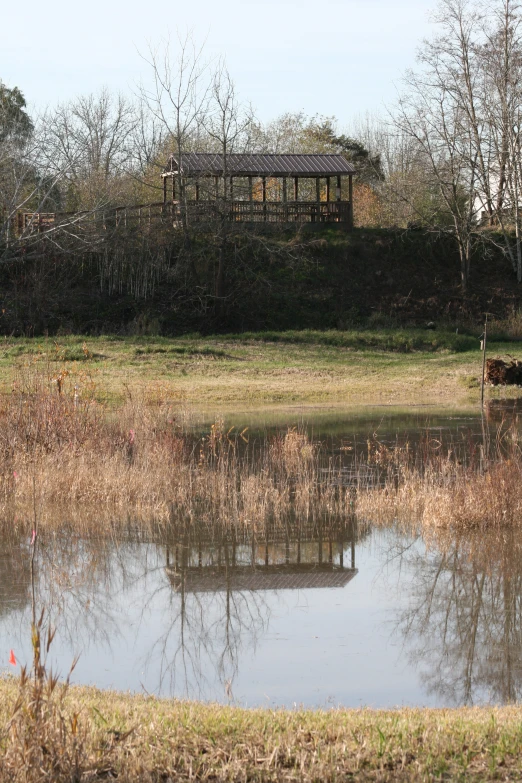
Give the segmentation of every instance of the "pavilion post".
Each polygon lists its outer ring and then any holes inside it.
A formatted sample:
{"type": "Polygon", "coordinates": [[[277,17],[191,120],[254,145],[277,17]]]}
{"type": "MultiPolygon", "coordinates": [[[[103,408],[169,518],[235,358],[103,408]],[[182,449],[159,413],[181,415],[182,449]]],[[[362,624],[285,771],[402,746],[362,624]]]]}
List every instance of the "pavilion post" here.
{"type": "Polygon", "coordinates": [[[266,221],[267,219],[266,196],[267,194],[266,182],[266,178],[264,175],[262,178],[262,190],[263,212],[263,220],[266,221]]]}
{"type": "Polygon", "coordinates": [[[352,175],[349,175],[349,201],[348,222],[348,226],[351,230],[353,227],[353,180],[352,175]]]}
{"type": "Polygon", "coordinates": [[[282,191],[283,209],[283,213],[284,221],[287,222],[288,220],[287,196],[287,178],[283,176],[282,183],[282,191]]]}
{"type": "Polygon", "coordinates": [[[330,203],[331,189],[331,178],[329,175],[326,179],[326,201],[330,203]]]}
{"type": "Polygon", "coordinates": [[[200,218],[199,203],[200,195],[200,191],[199,180],[196,180],[195,187],[195,196],[196,206],[194,210],[194,219],[198,222],[200,218]]]}
{"type": "Polygon", "coordinates": [[[297,221],[299,218],[299,210],[297,205],[299,193],[299,179],[296,175],[296,177],[294,177],[294,196],[295,208],[294,219],[297,221]]]}
{"type": "MultiPolygon", "coordinates": [[[[341,201],[341,176],[337,174],[336,191],[336,201],[339,202],[341,201]]],[[[341,208],[340,204],[338,202],[337,207],[337,212],[336,221],[340,223],[341,216],[340,212],[341,208]]]]}
{"type": "Polygon", "coordinates": [[[163,201],[164,205],[166,204],[167,200],[167,178],[165,175],[163,178],[163,201]]]}
{"type": "Polygon", "coordinates": [[[249,208],[250,210],[250,219],[252,222],[253,218],[253,177],[249,175],[248,180],[248,198],[250,206],[249,208]]]}
{"type": "Polygon", "coordinates": [[[315,215],[313,215],[313,219],[317,222],[321,221],[320,220],[320,212],[321,208],[320,203],[321,199],[320,182],[320,178],[316,176],[316,198],[315,215]]]}

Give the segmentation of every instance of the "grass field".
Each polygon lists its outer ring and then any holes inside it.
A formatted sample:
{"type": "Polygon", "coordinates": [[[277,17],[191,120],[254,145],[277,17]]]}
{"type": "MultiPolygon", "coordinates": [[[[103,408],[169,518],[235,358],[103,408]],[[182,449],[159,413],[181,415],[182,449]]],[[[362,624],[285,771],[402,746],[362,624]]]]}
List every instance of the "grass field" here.
{"type": "MultiPolygon", "coordinates": [[[[174,400],[184,401],[195,408],[221,406],[226,408],[304,403],[348,405],[432,403],[437,404],[464,404],[478,401],[482,356],[477,338],[427,330],[365,330],[344,332],[280,332],[207,337],[193,336],[172,339],[149,337],[111,337],[88,338],[70,336],[53,339],[4,338],[0,346],[0,392],[8,392],[17,376],[30,366],[47,367],[50,375],[62,376],[69,388],[92,389],[98,399],[116,403],[135,393],[161,394],[174,400]]],[[[490,343],[488,353],[492,356],[516,355],[517,343],[490,343]]],[[[488,396],[518,396],[519,389],[488,390],[488,396]]]]}
{"type": "MultiPolygon", "coordinates": [[[[435,710],[399,709],[392,711],[352,710],[251,710],[127,695],[80,687],[72,688],[62,702],[58,689],[49,697],[42,691],[41,711],[36,716],[20,708],[10,734],[4,740],[4,753],[0,759],[0,780],[44,780],[36,775],[35,764],[54,774],[45,778],[61,781],[111,779],[122,781],[320,781],[467,781],[520,780],[522,776],[522,714],[519,708],[435,710]],[[45,738],[44,754],[34,737],[45,738]]],[[[0,681],[0,716],[3,726],[10,719],[17,694],[17,680],[0,681]]],[[[33,691],[30,685],[25,700],[33,691]]]]}

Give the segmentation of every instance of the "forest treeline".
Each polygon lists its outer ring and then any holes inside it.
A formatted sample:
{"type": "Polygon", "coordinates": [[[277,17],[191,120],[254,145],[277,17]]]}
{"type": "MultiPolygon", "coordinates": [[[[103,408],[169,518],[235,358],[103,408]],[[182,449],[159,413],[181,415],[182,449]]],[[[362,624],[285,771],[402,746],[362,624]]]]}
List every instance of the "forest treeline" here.
{"type": "MultiPolygon", "coordinates": [[[[147,79],[132,95],[112,94],[106,89],[59,104],[35,115],[28,111],[21,86],[0,85],[0,252],[4,319],[18,329],[46,322],[45,312],[34,309],[44,287],[38,282],[59,266],[61,287],[53,297],[66,297],[82,281],[86,298],[85,273],[103,296],[146,301],[160,288],[171,291],[169,307],[181,309],[187,322],[212,323],[216,328],[235,319],[239,300],[255,300],[261,289],[275,285],[270,270],[277,266],[279,278],[307,275],[317,249],[317,239],[296,229],[272,234],[229,223],[226,217],[227,186],[223,184],[214,221],[193,225],[187,216],[176,232],[165,218],[146,231],[113,217],[115,207],[157,204],[164,198],[161,174],[170,154],[212,150],[225,156],[240,152],[283,153],[340,153],[354,164],[358,172],[354,186],[354,220],[358,228],[421,233],[429,243],[450,249],[439,263],[453,264],[462,294],[474,286],[475,263],[512,269],[513,281],[522,282],[521,150],[522,116],[522,7],[518,0],[496,0],[483,4],[466,0],[440,0],[434,15],[435,34],[420,46],[416,68],[406,74],[396,103],[385,116],[360,119],[348,130],[340,128],[336,118],[291,112],[262,123],[249,104],[241,100],[224,62],[209,61],[191,37],[179,38],[144,54],[147,79]],[[21,300],[32,299],[33,305],[20,316],[21,300]],[[48,213],[60,214],[60,221],[45,223],[48,213]]],[[[191,184],[179,182],[177,199],[189,199],[191,184]]],[[[420,268],[431,251],[417,255],[420,268]]]]}

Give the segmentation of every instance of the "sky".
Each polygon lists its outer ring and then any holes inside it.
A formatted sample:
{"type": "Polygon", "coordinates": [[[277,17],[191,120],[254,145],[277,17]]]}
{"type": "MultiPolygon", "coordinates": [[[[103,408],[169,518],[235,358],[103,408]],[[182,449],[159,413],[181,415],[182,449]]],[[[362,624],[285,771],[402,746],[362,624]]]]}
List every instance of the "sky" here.
{"type": "Polygon", "coordinates": [[[80,4],[64,0],[26,0],[22,8],[15,3],[3,3],[0,30],[0,79],[9,86],[19,86],[32,109],[41,109],[83,94],[94,93],[103,87],[129,94],[136,91],[136,85],[150,78],[149,66],[142,60],[149,46],[155,47],[166,37],[175,38],[177,30],[182,36],[190,29],[197,42],[205,42],[205,52],[210,57],[224,56],[241,98],[252,103],[260,120],[267,121],[289,110],[337,117],[342,128],[368,113],[379,113],[394,101],[402,72],[415,64],[416,51],[422,39],[434,30],[428,18],[437,0],[182,0],[89,0],[80,4]]]}

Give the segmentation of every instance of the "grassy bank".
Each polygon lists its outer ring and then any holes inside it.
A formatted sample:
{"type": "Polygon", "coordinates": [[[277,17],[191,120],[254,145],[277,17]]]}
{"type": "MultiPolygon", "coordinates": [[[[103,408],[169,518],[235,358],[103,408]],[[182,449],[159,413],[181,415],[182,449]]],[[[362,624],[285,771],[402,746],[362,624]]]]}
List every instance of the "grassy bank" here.
{"type": "MultiPolygon", "coordinates": [[[[188,403],[192,407],[246,408],[251,406],[299,404],[303,403],[349,405],[392,404],[466,404],[478,401],[482,357],[478,339],[453,333],[424,330],[364,330],[337,332],[270,332],[210,337],[190,336],[181,338],[111,337],[87,338],[70,336],[56,339],[4,339],[0,345],[0,392],[10,392],[21,367],[40,367],[56,378],[67,379],[68,388],[78,387],[79,393],[93,393],[98,401],[120,403],[134,394],[188,403]]],[[[517,356],[517,344],[490,342],[488,354],[506,357],[508,353],[517,356]]],[[[518,389],[488,390],[488,396],[519,395],[518,389]]]]}
{"type": "MultiPolygon", "coordinates": [[[[299,710],[250,710],[126,695],[80,687],[72,688],[61,703],[59,688],[45,701],[40,718],[35,722],[29,713],[19,712],[9,735],[4,736],[0,766],[0,781],[41,781],[36,764],[54,772],[47,778],[56,781],[115,779],[122,781],[187,781],[192,780],[233,781],[397,781],[461,780],[466,781],[520,780],[522,773],[522,716],[519,708],[435,710],[401,709],[390,711],[352,710],[307,711],[299,710]],[[44,751],[33,742],[36,736],[46,739],[44,751]],[[19,743],[30,736],[33,740],[23,747],[19,743]]],[[[18,691],[17,680],[0,681],[0,714],[3,727],[10,720],[18,691]]]]}

